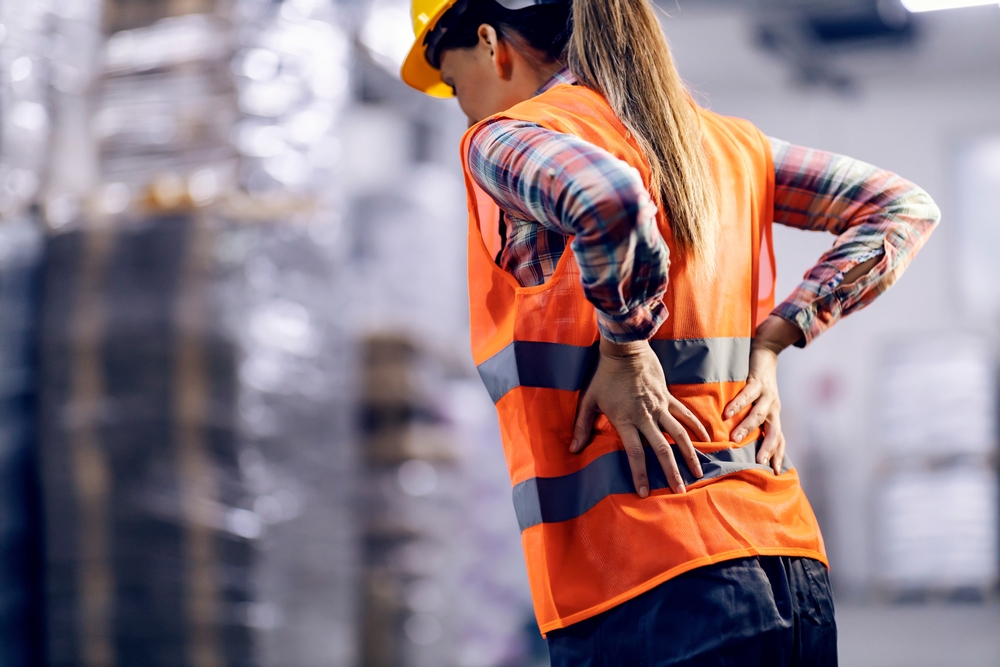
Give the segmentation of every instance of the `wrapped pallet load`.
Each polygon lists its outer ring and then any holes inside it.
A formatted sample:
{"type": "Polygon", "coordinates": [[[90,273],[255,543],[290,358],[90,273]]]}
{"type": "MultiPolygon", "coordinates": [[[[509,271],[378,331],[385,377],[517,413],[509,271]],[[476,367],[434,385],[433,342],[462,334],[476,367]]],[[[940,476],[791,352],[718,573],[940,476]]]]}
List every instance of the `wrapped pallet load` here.
{"type": "Polygon", "coordinates": [[[92,119],[99,182],[70,216],[50,212],[41,339],[41,456],[47,548],[45,565],[47,649],[51,665],[195,665],[202,667],[257,665],[349,665],[354,657],[351,567],[355,540],[346,506],[354,475],[342,368],[349,354],[335,320],[337,273],[326,228],[334,213],[336,188],[330,186],[329,160],[309,162],[310,150],[327,136],[346,91],[345,48],[330,2],[311,3],[296,13],[259,2],[106,2],[103,23],[109,35],[100,58],[92,119]],[[312,112],[310,132],[290,135],[287,129],[304,110],[312,112]],[[311,59],[325,61],[318,74],[301,65],[311,59]],[[265,103],[279,86],[283,107],[265,103]]]}
{"type": "Polygon", "coordinates": [[[46,158],[51,141],[52,104],[48,95],[56,70],[47,32],[49,13],[39,3],[1,3],[0,8],[0,59],[4,74],[0,83],[0,286],[0,664],[18,667],[40,664],[43,658],[42,626],[41,501],[38,481],[36,411],[38,381],[36,340],[39,300],[38,278],[44,258],[38,212],[47,167],[46,158]]]}

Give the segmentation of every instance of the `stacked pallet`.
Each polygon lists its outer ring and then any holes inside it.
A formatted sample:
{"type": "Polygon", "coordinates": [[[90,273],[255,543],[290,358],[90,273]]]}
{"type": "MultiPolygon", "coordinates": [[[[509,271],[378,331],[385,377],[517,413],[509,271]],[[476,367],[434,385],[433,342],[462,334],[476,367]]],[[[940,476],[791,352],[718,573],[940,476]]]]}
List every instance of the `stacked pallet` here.
{"type": "MultiPolygon", "coordinates": [[[[46,510],[48,651],[53,665],[349,665],[353,659],[351,569],[355,539],[346,505],[352,477],[343,336],[336,319],[336,271],[316,186],[327,181],[329,162],[317,157],[305,167],[285,150],[252,156],[242,146],[259,147],[261,137],[244,128],[273,127],[267,147],[292,123],[301,129],[281,145],[305,159],[331,128],[333,115],[347,89],[309,76],[309,46],[345,45],[327,3],[312,3],[297,13],[258,3],[109,1],[104,24],[113,32],[102,54],[94,123],[101,184],[76,218],[59,217],[47,246],[42,344],[42,464],[46,510]],[[261,57],[282,72],[286,107],[260,105],[261,57]],[[248,54],[257,54],[256,69],[247,64],[248,54]]],[[[324,65],[342,75],[343,62],[328,58],[324,65]]]]}
{"type": "Polygon", "coordinates": [[[400,667],[404,665],[449,664],[454,635],[445,631],[454,592],[449,590],[446,564],[460,552],[458,500],[455,496],[455,455],[450,433],[440,414],[440,363],[408,337],[397,335],[374,335],[366,341],[363,368],[365,393],[362,405],[362,423],[367,474],[364,485],[362,518],[365,532],[362,634],[362,663],[368,667],[400,667]]]}
{"type": "Polygon", "coordinates": [[[39,566],[41,555],[40,502],[35,443],[36,362],[35,341],[38,299],[38,274],[41,263],[41,237],[36,223],[30,216],[0,220],[0,664],[16,666],[38,664],[41,658],[41,580],[39,566]]]}
{"type": "Polygon", "coordinates": [[[39,664],[43,657],[41,596],[41,514],[36,457],[35,412],[37,373],[34,339],[37,326],[38,276],[43,259],[41,236],[36,211],[46,173],[45,157],[50,144],[52,111],[48,93],[53,74],[46,8],[38,3],[0,3],[0,26],[4,26],[0,49],[0,66],[4,74],[0,83],[0,278],[0,664],[18,667],[39,664]]]}
{"type": "Polygon", "coordinates": [[[52,665],[145,664],[252,665],[249,632],[237,613],[251,598],[252,532],[240,522],[234,422],[235,345],[212,334],[205,302],[207,239],[190,216],[165,216],[138,221],[124,230],[111,228],[69,231],[49,242],[42,337],[41,434],[46,513],[49,659],[52,665]]]}
{"type": "Polygon", "coordinates": [[[363,352],[361,420],[365,466],[358,516],[364,531],[361,646],[361,664],[372,667],[429,667],[439,665],[533,665],[545,649],[533,620],[517,526],[510,497],[510,487],[493,407],[479,379],[473,377],[461,358],[419,342],[411,333],[369,334],[363,352]]]}
{"type": "Polygon", "coordinates": [[[876,578],[883,592],[893,598],[938,597],[983,598],[992,595],[999,580],[998,565],[1000,558],[997,467],[996,454],[996,410],[997,400],[995,362],[987,341],[973,335],[955,334],[895,346],[886,353],[881,396],[881,462],[875,496],[876,578]]]}

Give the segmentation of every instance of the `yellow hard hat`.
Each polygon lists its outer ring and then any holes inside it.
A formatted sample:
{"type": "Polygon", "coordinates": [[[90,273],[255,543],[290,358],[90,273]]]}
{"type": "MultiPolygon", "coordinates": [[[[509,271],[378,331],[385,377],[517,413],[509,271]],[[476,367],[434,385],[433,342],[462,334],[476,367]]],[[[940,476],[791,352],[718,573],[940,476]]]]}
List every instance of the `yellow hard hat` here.
{"type": "Polygon", "coordinates": [[[424,42],[427,35],[436,25],[445,12],[459,0],[411,0],[411,11],[415,40],[402,66],[400,74],[403,81],[411,87],[435,97],[446,98],[454,96],[452,89],[441,80],[441,71],[435,68],[426,60],[424,42]]]}
{"type": "MultiPolygon", "coordinates": [[[[414,28],[415,40],[401,68],[401,79],[412,87],[435,97],[446,98],[455,96],[453,90],[442,81],[440,70],[431,65],[425,54],[427,35],[438,27],[438,22],[449,9],[462,2],[462,6],[455,10],[462,14],[473,0],[411,0],[411,14],[414,28]]],[[[509,11],[515,11],[539,5],[560,4],[570,4],[572,0],[492,0],[498,5],[509,11]]]]}

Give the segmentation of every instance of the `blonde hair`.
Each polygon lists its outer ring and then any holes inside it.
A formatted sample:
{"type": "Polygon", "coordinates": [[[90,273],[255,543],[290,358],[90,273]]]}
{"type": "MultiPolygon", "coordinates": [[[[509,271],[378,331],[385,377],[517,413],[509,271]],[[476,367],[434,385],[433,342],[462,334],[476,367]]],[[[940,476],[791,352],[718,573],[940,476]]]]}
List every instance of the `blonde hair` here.
{"type": "Polygon", "coordinates": [[[714,273],[718,225],[718,192],[702,142],[698,114],[682,83],[654,9],[649,0],[572,0],[572,31],[566,47],[565,56],[568,66],[581,83],[603,94],[618,117],[631,133],[648,160],[651,170],[650,188],[669,220],[676,250],[696,260],[696,268],[710,275],[714,273]]]}

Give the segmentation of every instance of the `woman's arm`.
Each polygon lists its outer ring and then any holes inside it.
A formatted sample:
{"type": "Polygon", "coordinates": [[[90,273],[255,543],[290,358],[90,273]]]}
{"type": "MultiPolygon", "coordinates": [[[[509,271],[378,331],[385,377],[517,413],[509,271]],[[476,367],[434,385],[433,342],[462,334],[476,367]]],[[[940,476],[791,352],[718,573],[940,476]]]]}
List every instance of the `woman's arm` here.
{"type": "Polygon", "coordinates": [[[558,133],[528,122],[503,119],[490,121],[478,131],[471,144],[469,163],[473,178],[507,214],[534,221],[548,229],[573,238],[571,247],[579,266],[585,295],[597,309],[601,336],[617,344],[649,339],[668,315],[661,299],[667,288],[669,252],[656,224],[656,210],[637,171],[602,149],[572,135],[558,133]]]}
{"type": "Polygon", "coordinates": [[[776,473],[780,470],[786,445],[780,423],[780,401],[776,383],[777,355],[789,345],[805,346],[842,317],[866,306],[895,282],[934,229],[940,217],[940,211],[926,192],[896,175],[851,158],[771,139],[775,168],[775,222],[804,229],[827,231],[839,235],[832,246],[808,272],[796,290],[756,329],[747,384],[724,411],[727,419],[752,402],[754,409],[733,431],[731,438],[738,442],[751,429],[763,425],[766,437],[758,452],[758,462],[770,462],[776,473]]]}
{"type": "Polygon", "coordinates": [[[802,334],[796,345],[805,346],[841,318],[866,306],[895,283],[930,235],[940,219],[940,210],[924,190],[897,175],[845,156],[794,145],[771,138],[775,169],[775,222],[803,229],[825,231],[838,235],[833,245],[804,276],[803,281],[772,313],[795,325],[802,334]]]}
{"type": "Polygon", "coordinates": [[[570,451],[579,453],[589,443],[596,414],[604,414],[619,433],[629,460],[635,488],[641,497],[647,497],[649,486],[642,443],[644,438],[656,454],[674,492],[685,491],[673,452],[663,432],[672,435],[695,478],[702,475],[696,452],[684,424],[702,441],[710,436],[691,411],[669,393],[661,365],[647,342],[668,315],[662,301],[668,282],[668,249],[657,228],[656,210],[638,172],[609,153],[578,138],[519,121],[497,120],[485,124],[473,139],[469,159],[473,178],[508,214],[535,221],[549,229],[574,238],[571,247],[580,268],[584,292],[597,309],[601,334],[600,361],[586,392],[582,393],[570,451]]]}

